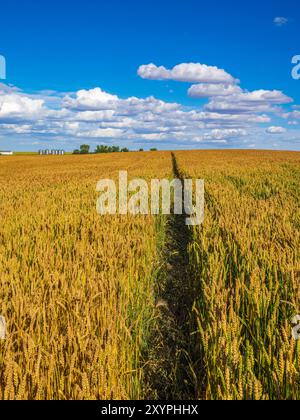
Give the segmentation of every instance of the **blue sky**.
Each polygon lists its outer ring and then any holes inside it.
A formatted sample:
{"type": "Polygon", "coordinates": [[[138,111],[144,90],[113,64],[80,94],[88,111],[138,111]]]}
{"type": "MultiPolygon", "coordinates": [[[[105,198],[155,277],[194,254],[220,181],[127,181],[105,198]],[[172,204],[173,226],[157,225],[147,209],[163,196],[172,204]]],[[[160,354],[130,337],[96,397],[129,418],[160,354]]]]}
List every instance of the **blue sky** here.
{"type": "Polygon", "coordinates": [[[47,147],[59,147],[71,150],[83,142],[93,145],[101,143],[126,145],[133,149],[138,147],[179,148],[228,148],[232,147],[300,150],[300,83],[291,77],[292,57],[300,54],[300,10],[298,0],[209,1],[203,0],[153,0],[148,3],[132,0],[91,1],[77,2],[55,1],[12,1],[1,5],[0,54],[6,58],[7,78],[0,81],[0,149],[31,150],[47,147]],[[139,67],[151,63],[157,67],[164,66],[165,71],[154,72],[147,67],[138,73],[139,67]],[[214,78],[216,68],[233,79],[214,78]],[[179,67],[172,72],[173,67],[183,64],[198,63],[199,67],[179,67]],[[234,86],[232,94],[228,95],[228,86],[234,86]],[[202,87],[192,89],[193,95],[187,93],[195,85],[202,87]],[[210,74],[203,78],[203,69],[210,74]]]}

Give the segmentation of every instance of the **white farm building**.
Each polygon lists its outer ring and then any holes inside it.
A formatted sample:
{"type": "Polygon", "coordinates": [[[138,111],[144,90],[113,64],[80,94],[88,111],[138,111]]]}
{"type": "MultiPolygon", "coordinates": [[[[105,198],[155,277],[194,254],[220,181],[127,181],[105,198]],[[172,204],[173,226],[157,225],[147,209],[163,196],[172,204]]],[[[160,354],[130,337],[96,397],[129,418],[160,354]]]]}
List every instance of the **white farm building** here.
{"type": "Polygon", "coordinates": [[[9,156],[13,155],[13,152],[11,151],[1,151],[0,149],[0,155],[5,156],[9,156]]]}

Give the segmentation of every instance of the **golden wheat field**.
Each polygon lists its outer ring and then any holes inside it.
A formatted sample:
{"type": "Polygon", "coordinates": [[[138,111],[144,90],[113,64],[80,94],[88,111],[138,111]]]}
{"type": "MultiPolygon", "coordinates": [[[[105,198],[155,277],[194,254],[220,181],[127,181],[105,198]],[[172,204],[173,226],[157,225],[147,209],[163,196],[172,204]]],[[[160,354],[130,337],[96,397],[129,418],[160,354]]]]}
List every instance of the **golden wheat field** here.
{"type": "Polygon", "coordinates": [[[5,317],[7,325],[6,339],[0,341],[0,399],[62,399],[222,399],[300,399],[300,340],[293,339],[291,318],[300,313],[300,215],[299,211],[300,153],[252,151],[181,151],[177,152],[129,153],[106,155],[64,156],[24,156],[0,157],[0,315],[5,317]],[[182,177],[205,180],[205,223],[196,227],[186,227],[181,216],[100,216],[96,211],[96,183],[103,178],[117,179],[119,170],[127,170],[131,178],[140,177],[145,179],[182,177]]]}

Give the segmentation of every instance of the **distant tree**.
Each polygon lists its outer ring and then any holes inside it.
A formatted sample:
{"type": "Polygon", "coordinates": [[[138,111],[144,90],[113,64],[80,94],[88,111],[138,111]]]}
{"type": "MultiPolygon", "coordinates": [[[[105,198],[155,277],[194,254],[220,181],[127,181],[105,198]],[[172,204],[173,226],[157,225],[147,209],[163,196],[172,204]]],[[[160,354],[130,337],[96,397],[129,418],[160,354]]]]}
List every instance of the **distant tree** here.
{"type": "Polygon", "coordinates": [[[73,154],[77,155],[80,154],[80,150],[76,149],[73,151],[73,154]]]}
{"type": "Polygon", "coordinates": [[[118,146],[112,146],[100,145],[102,146],[97,146],[95,150],[95,153],[115,153],[120,152],[120,147],[118,146]]]}
{"type": "Polygon", "coordinates": [[[144,149],[142,148],[138,150],[140,151],[138,152],[144,152],[144,149]]]}
{"type": "Polygon", "coordinates": [[[98,145],[95,150],[95,153],[99,154],[100,153],[107,153],[107,147],[108,146],[98,145]]]}
{"type": "Polygon", "coordinates": [[[80,146],[80,154],[89,154],[90,150],[90,146],[85,144],[84,144],[80,146]]]}
{"type": "Polygon", "coordinates": [[[127,148],[123,148],[122,147],[121,152],[125,153],[123,152],[128,153],[129,151],[129,149],[127,148]]]}
{"type": "Polygon", "coordinates": [[[158,149],[156,148],[151,148],[150,151],[153,152],[158,151],[158,149]]]}
{"type": "Polygon", "coordinates": [[[120,152],[120,147],[118,146],[112,146],[111,149],[112,154],[113,153],[117,153],[120,152]]]}

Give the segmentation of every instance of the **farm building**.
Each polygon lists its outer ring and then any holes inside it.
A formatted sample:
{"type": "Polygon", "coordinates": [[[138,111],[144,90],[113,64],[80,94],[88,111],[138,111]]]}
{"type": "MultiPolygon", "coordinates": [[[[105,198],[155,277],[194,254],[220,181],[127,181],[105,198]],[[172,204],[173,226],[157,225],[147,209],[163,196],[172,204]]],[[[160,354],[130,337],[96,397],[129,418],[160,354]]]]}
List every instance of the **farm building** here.
{"type": "Polygon", "coordinates": [[[51,150],[45,149],[47,150],[39,150],[39,155],[64,155],[65,153],[65,151],[63,150],[51,150]]]}
{"type": "Polygon", "coordinates": [[[10,156],[14,154],[13,153],[12,151],[0,151],[0,155],[6,156],[10,156]]]}

